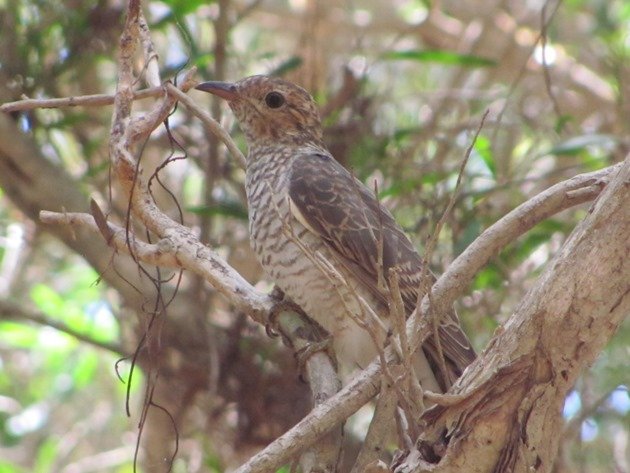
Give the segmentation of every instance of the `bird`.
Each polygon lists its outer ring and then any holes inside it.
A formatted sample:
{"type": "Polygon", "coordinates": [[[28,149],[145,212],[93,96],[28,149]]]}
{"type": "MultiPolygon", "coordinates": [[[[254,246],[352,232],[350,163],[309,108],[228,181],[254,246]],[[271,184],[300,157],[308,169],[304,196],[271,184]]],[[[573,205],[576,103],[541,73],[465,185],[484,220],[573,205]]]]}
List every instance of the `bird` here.
{"type": "MultiPolygon", "coordinates": [[[[274,76],[256,75],[233,82],[208,81],[198,84],[195,88],[226,100],[244,134],[248,148],[245,186],[248,204],[250,242],[259,262],[273,283],[331,336],[333,349],[340,364],[350,370],[365,367],[379,352],[391,327],[390,307],[392,302],[389,274],[396,272],[405,315],[409,316],[416,306],[423,272],[423,260],[401,227],[368,187],[334,159],[324,144],[322,124],[316,103],[309,93],[298,85],[274,76]]],[[[423,388],[435,392],[446,392],[476,356],[453,308],[414,356],[414,369],[423,388]]]]}

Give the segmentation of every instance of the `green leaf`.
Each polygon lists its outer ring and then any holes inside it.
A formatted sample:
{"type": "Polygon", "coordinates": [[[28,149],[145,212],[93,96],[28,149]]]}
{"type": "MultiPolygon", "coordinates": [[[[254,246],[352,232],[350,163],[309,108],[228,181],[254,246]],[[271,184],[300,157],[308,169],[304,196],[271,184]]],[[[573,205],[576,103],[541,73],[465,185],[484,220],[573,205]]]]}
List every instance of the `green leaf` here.
{"type": "Polygon", "coordinates": [[[166,5],[170,6],[174,13],[180,16],[195,12],[200,6],[207,5],[215,2],[211,1],[213,0],[207,1],[209,0],[162,0],[166,5]]]}
{"type": "Polygon", "coordinates": [[[60,294],[53,288],[44,284],[35,284],[31,291],[31,297],[40,310],[53,319],[59,320],[72,329],[102,341],[112,341],[119,337],[118,325],[111,313],[107,304],[100,299],[99,289],[93,284],[97,274],[87,267],[74,267],[66,272],[60,273],[59,277],[72,278],[72,284],[60,294]]]}
{"type": "Polygon", "coordinates": [[[303,61],[301,57],[297,56],[293,56],[283,62],[273,70],[269,72],[269,75],[274,76],[283,76],[288,72],[297,68],[302,65],[303,61]]]}
{"type": "Polygon", "coordinates": [[[41,443],[37,452],[35,465],[33,471],[36,473],[43,473],[51,471],[51,467],[55,459],[59,455],[58,440],[50,437],[41,443]]]}
{"type": "Polygon", "coordinates": [[[248,216],[247,210],[239,202],[233,201],[226,201],[222,202],[219,202],[210,207],[206,206],[191,206],[186,208],[187,211],[198,215],[213,216],[219,215],[223,216],[236,218],[242,220],[247,220],[248,216]]]}
{"type": "Polygon", "coordinates": [[[477,275],[474,281],[473,285],[474,289],[496,288],[500,287],[503,281],[503,276],[494,265],[489,265],[481,270],[477,275]]]}
{"type": "Polygon", "coordinates": [[[495,60],[478,56],[455,53],[450,51],[438,50],[406,50],[404,51],[393,51],[385,53],[383,58],[387,60],[409,60],[421,62],[431,62],[449,65],[456,65],[464,67],[489,67],[497,65],[495,60]]]}
{"type": "Polygon", "coordinates": [[[26,472],[26,470],[18,465],[0,460],[0,473],[21,473],[26,472]]]}
{"type": "Polygon", "coordinates": [[[477,137],[474,145],[474,149],[482,159],[488,168],[491,173],[493,177],[496,177],[496,165],[492,150],[490,140],[486,137],[482,135],[477,137]]]}
{"type": "Polygon", "coordinates": [[[39,330],[32,326],[26,324],[15,322],[5,321],[7,322],[0,322],[0,346],[4,347],[8,346],[14,348],[19,348],[30,349],[36,346],[39,335],[39,330]]]}
{"type": "Polygon", "coordinates": [[[207,54],[203,54],[199,55],[193,59],[193,64],[199,68],[200,69],[206,69],[209,65],[213,63],[215,59],[215,57],[213,53],[205,53],[207,54]]]}
{"type": "Polygon", "coordinates": [[[64,314],[64,301],[63,297],[52,289],[51,287],[44,284],[36,284],[31,291],[31,297],[39,309],[48,314],[57,318],[63,318],[64,314]]]}
{"type": "Polygon", "coordinates": [[[98,367],[98,356],[94,350],[84,351],[76,362],[76,364],[72,373],[73,381],[76,388],[82,388],[88,385],[93,379],[98,367]]]}

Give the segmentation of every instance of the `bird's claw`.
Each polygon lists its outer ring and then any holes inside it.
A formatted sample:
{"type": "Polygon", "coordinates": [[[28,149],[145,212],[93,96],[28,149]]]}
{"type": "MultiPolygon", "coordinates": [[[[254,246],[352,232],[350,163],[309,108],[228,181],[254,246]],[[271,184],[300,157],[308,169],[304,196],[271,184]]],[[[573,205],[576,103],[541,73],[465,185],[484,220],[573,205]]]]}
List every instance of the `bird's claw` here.
{"type": "Polygon", "coordinates": [[[309,343],[305,346],[295,351],[294,356],[296,359],[298,366],[298,371],[302,380],[305,380],[304,372],[305,374],[306,364],[310,358],[318,352],[324,352],[329,357],[333,364],[335,371],[339,370],[338,369],[337,361],[333,346],[333,339],[329,334],[327,337],[319,341],[314,341],[309,343]]]}
{"type": "Polygon", "coordinates": [[[269,314],[268,320],[265,326],[266,334],[271,338],[279,336],[282,332],[279,328],[278,318],[281,313],[286,312],[295,312],[302,315],[303,313],[302,309],[295,303],[289,299],[285,297],[285,295],[276,285],[270,295],[275,299],[275,303],[269,314]]]}
{"type": "Polygon", "coordinates": [[[310,357],[316,353],[321,351],[325,352],[332,361],[336,372],[337,368],[337,360],[333,348],[332,337],[318,324],[307,316],[301,308],[301,307],[285,296],[281,289],[275,286],[271,293],[276,302],[269,315],[268,321],[265,325],[265,329],[268,336],[273,337],[282,336],[284,343],[288,346],[293,346],[285,336],[280,328],[278,318],[283,312],[293,312],[298,314],[305,320],[309,321],[308,325],[309,329],[305,331],[301,331],[301,337],[305,340],[309,340],[305,346],[295,351],[294,355],[297,361],[300,378],[304,381],[305,366],[310,357]]]}

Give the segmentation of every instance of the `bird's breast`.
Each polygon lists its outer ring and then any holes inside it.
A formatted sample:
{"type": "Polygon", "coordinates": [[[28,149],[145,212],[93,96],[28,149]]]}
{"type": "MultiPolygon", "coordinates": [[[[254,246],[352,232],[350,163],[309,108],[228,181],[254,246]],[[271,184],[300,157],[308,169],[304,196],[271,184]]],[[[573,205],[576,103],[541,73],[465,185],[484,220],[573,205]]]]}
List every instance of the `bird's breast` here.
{"type": "Polygon", "coordinates": [[[365,318],[365,303],[378,308],[377,303],[369,291],[340,264],[338,258],[320,237],[307,228],[292,215],[288,198],[288,174],[279,169],[267,168],[248,170],[246,187],[249,211],[250,241],[258,259],[269,278],[310,316],[333,336],[336,354],[343,364],[352,368],[367,363],[377,352],[371,335],[357,324],[356,319],[365,318]]]}

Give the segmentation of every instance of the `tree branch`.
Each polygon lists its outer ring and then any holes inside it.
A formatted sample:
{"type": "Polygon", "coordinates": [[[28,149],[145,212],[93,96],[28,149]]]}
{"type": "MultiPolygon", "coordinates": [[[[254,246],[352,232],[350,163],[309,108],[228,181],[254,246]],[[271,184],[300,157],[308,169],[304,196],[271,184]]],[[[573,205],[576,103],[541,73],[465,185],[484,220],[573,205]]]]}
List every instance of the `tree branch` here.
{"type": "Polygon", "coordinates": [[[612,166],[590,173],[581,174],[552,186],[514,209],[488,228],[453,261],[446,271],[436,282],[433,288],[434,294],[439,296],[441,307],[448,307],[464,292],[480,269],[492,258],[510,243],[544,220],[559,212],[594,199],[621,168],[623,163],[618,163],[612,166]]]}
{"type": "MultiPolygon", "coordinates": [[[[255,291],[253,287],[212,250],[201,243],[191,230],[168,217],[157,206],[150,191],[140,166],[142,143],[166,117],[176,102],[176,97],[183,95],[192,85],[193,69],[186,75],[180,90],[173,86],[165,85],[171,92],[146,113],[136,116],[132,115],[132,96],[131,89],[134,82],[132,62],[138,30],[145,49],[145,61],[153,63],[155,59],[148,34],[143,28],[143,18],[137,1],[130,0],[125,28],[121,36],[118,69],[118,83],[110,136],[110,157],[113,173],[128,199],[127,219],[124,234],[113,231],[97,207],[93,205],[94,223],[105,237],[109,244],[117,244],[124,238],[127,251],[139,260],[143,256],[134,252],[136,246],[142,250],[144,256],[163,259],[162,249],[171,249],[169,263],[175,262],[182,267],[191,269],[206,280],[233,303],[235,307],[265,325],[269,325],[269,316],[276,308],[276,301],[272,298],[255,291]],[[148,231],[156,235],[161,240],[157,247],[144,244],[138,245],[130,231],[132,218],[140,221],[148,231]]],[[[324,355],[309,357],[306,363],[313,395],[316,402],[327,397],[339,388],[339,382],[330,360],[324,355]],[[326,371],[320,368],[328,365],[326,371]]],[[[281,326],[282,333],[289,338],[294,346],[301,343],[309,324],[296,314],[285,312],[284,316],[290,320],[281,326]]],[[[238,159],[243,157],[225,132],[215,127],[214,132],[222,131],[227,145],[238,159]]],[[[332,458],[333,466],[336,461],[339,443],[333,438],[334,448],[325,448],[332,458]]],[[[154,67],[146,72],[154,77],[157,73],[154,67]]],[[[151,84],[158,79],[149,77],[151,84]]]]}
{"type": "Polygon", "coordinates": [[[67,334],[87,344],[110,351],[118,356],[127,356],[128,354],[120,345],[113,343],[98,340],[68,326],[62,322],[51,318],[42,312],[26,308],[14,301],[4,299],[0,299],[0,319],[27,320],[45,326],[51,327],[59,331],[67,334]]]}
{"type": "MultiPolygon", "coordinates": [[[[422,420],[426,426],[416,448],[395,471],[460,472],[460,465],[474,465],[477,472],[529,471],[533,467],[542,472],[551,471],[563,425],[561,410],[565,398],[583,369],[590,365],[630,311],[630,213],[630,154],[624,162],[614,166],[617,172],[582,223],[577,227],[514,314],[497,333],[481,357],[472,364],[454,386],[452,392],[460,396],[459,401],[446,406],[436,406],[423,413],[422,420]]],[[[544,202],[538,202],[536,209],[545,208],[544,202]]]]}
{"type": "MultiPolygon", "coordinates": [[[[129,199],[129,213],[140,221],[165,244],[159,246],[171,255],[169,260],[202,276],[240,310],[262,323],[267,322],[267,317],[274,306],[273,299],[258,292],[212,250],[199,242],[193,232],[169,218],[157,207],[148,189],[137,159],[139,144],[162,122],[178,98],[198,116],[203,117],[205,113],[193,105],[184,92],[191,86],[191,73],[184,82],[181,91],[169,84],[165,85],[169,95],[160,100],[147,114],[132,116],[133,89],[134,80],[132,64],[139,11],[138,3],[131,0],[127,26],[120,42],[119,78],[111,130],[110,153],[114,174],[129,199]]],[[[516,209],[490,228],[460,256],[434,286],[431,298],[432,308],[425,303],[414,315],[421,322],[411,319],[407,327],[419,326],[421,330],[413,334],[419,341],[431,332],[425,322],[431,309],[448,306],[464,291],[478,270],[497,252],[516,237],[554,213],[592,198],[600,191],[604,180],[614,168],[582,176],[582,178],[557,185],[516,209]]],[[[339,393],[317,407],[301,422],[244,465],[239,471],[267,471],[280,466],[329,431],[354,412],[378,392],[380,385],[380,365],[376,360],[352,383],[339,393]]],[[[242,154],[211,120],[203,119],[221,137],[241,165],[245,162],[242,154]]],[[[137,245],[143,246],[125,230],[126,248],[140,259],[141,255],[134,252],[137,245]]],[[[146,247],[146,258],[155,258],[155,247],[146,247]]],[[[73,220],[77,225],[93,225],[87,219],[79,218],[73,220]]],[[[148,60],[154,61],[154,57],[149,55],[148,60]]],[[[119,240],[112,238],[114,245],[119,240]]],[[[388,357],[393,358],[389,349],[388,357]]]]}
{"type": "MultiPolygon", "coordinates": [[[[555,185],[519,206],[485,231],[457,258],[438,279],[433,288],[433,303],[440,306],[448,306],[464,291],[476,273],[489,259],[506,245],[541,221],[556,213],[594,198],[601,189],[621,167],[621,163],[599,171],[580,175],[555,185]],[[578,199],[566,194],[577,190],[578,199]],[[582,193],[581,188],[590,190],[582,193]]],[[[337,422],[350,416],[377,393],[380,387],[380,361],[374,360],[368,367],[338,393],[316,408],[297,425],[273,442],[238,469],[237,473],[260,473],[279,468],[302,448],[312,443],[335,426],[337,422]]],[[[456,406],[463,398],[451,395],[432,396],[432,401],[456,406]]],[[[423,310],[416,313],[421,317],[419,333],[425,336],[430,333],[427,324],[427,305],[423,304],[423,310]]],[[[408,328],[417,323],[411,319],[407,323],[408,328]]],[[[392,358],[391,349],[385,353],[392,358]]]]}
{"type": "Polygon", "coordinates": [[[132,253],[141,262],[166,268],[181,269],[182,265],[177,259],[172,249],[173,242],[168,239],[163,239],[153,245],[136,239],[134,234],[129,240],[125,229],[106,221],[107,231],[99,227],[94,217],[85,213],[75,213],[71,212],[61,213],[46,211],[40,211],[40,221],[45,224],[62,225],[67,225],[79,228],[85,228],[103,236],[108,245],[116,250],[127,254],[132,253]]]}
{"type": "Polygon", "coordinates": [[[167,91],[186,106],[192,113],[202,121],[207,130],[219,138],[226,146],[241,168],[245,170],[246,164],[246,158],[233,141],[231,137],[219,123],[210,116],[207,112],[197,105],[195,101],[186,94],[171,84],[167,84],[167,91]]]}
{"type": "MultiPolygon", "coordinates": [[[[32,99],[26,98],[22,100],[7,103],[0,105],[0,112],[8,113],[31,110],[41,108],[58,108],[82,106],[90,107],[97,106],[112,105],[115,99],[115,95],[103,94],[94,94],[96,95],[74,96],[61,98],[43,99],[32,99]]],[[[153,97],[157,97],[163,94],[163,86],[157,86],[133,92],[132,100],[138,100],[153,97]]]]}
{"type": "MultiPolygon", "coordinates": [[[[522,204],[486,230],[450,265],[433,287],[433,302],[437,305],[449,305],[462,294],[478,270],[493,256],[509,243],[541,221],[556,213],[594,198],[623,164],[619,163],[596,172],[579,175],[555,185],[522,204]]],[[[236,307],[263,325],[275,303],[271,297],[258,292],[212,250],[199,242],[191,231],[168,218],[155,208],[147,213],[160,212],[160,219],[151,225],[158,235],[170,243],[158,243],[161,249],[170,254],[165,261],[176,261],[178,265],[194,272],[202,277],[220,292],[236,307]]],[[[317,407],[301,422],[241,467],[238,471],[261,472],[280,467],[302,449],[311,444],[341,421],[351,415],[376,394],[379,388],[380,363],[376,360],[352,383],[326,402],[317,407]]],[[[48,213],[43,214],[46,221],[52,223],[69,223],[81,226],[87,226],[96,231],[97,227],[92,216],[86,214],[78,219],[74,214],[48,213]]],[[[155,254],[154,248],[148,248],[146,253],[141,252],[137,255],[140,261],[143,254],[151,255],[155,254]]],[[[428,335],[428,330],[420,330],[423,334],[428,335]]],[[[118,245],[117,240],[113,240],[113,244],[118,245]]],[[[141,244],[136,239],[133,244],[141,244]]]]}

